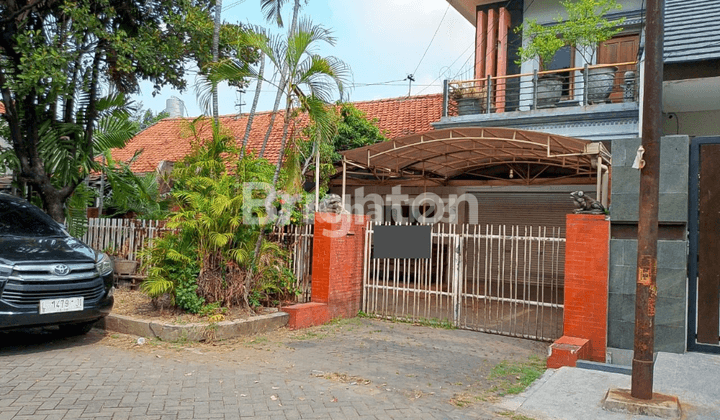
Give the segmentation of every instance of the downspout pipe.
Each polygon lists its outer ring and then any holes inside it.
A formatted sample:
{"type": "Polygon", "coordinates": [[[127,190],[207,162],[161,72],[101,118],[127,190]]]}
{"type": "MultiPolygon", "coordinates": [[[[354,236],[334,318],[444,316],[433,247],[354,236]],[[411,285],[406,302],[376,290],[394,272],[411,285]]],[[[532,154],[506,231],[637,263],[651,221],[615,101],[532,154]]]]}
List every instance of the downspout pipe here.
{"type": "Polygon", "coordinates": [[[596,196],[598,201],[600,201],[603,207],[607,208],[608,204],[609,174],[609,170],[608,166],[602,163],[602,157],[598,155],[597,160],[591,160],[591,164],[594,169],[597,169],[597,177],[596,196]]]}

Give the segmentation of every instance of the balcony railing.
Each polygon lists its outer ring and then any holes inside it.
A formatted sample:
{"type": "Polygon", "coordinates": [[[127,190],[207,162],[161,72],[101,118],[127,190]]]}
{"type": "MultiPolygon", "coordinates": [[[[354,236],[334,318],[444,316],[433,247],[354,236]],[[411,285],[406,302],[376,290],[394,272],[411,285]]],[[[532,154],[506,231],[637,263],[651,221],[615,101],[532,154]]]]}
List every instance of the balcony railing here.
{"type": "Polygon", "coordinates": [[[443,116],[454,116],[522,111],[572,106],[584,106],[603,103],[637,102],[639,73],[637,69],[637,61],[620,63],[596,65],[548,71],[502,76],[460,81],[446,81],[444,88],[444,103],[443,116]]]}

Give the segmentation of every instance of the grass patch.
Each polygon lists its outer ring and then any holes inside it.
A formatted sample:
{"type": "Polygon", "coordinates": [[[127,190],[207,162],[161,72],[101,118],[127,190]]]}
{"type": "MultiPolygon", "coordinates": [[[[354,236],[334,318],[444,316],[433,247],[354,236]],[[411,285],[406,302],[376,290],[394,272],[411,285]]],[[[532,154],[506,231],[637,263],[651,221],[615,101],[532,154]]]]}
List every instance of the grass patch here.
{"type": "MultiPolygon", "coordinates": [[[[470,384],[462,391],[457,393],[450,399],[450,403],[458,407],[467,407],[479,402],[495,401],[501,397],[520,393],[524,390],[544,373],[546,369],[546,361],[534,355],[524,361],[514,362],[503,361],[493,367],[484,379],[470,384]]],[[[508,416],[513,420],[533,420],[511,412],[505,412],[504,416],[508,416]]],[[[456,386],[463,385],[459,382],[450,384],[456,386]]]]}
{"type": "Polygon", "coordinates": [[[409,319],[394,317],[385,317],[377,315],[368,314],[362,311],[359,311],[357,318],[381,319],[390,321],[396,323],[401,323],[419,326],[424,326],[443,329],[453,330],[458,328],[450,321],[436,318],[429,318],[409,319]]]}
{"type": "Polygon", "coordinates": [[[293,338],[297,340],[307,340],[323,338],[327,336],[329,334],[326,332],[316,331],[310,330],[306,330],[294,336],[293,338]]]}
{"type": "Polygon", "coordinates": [[[507,417],[512,420],[534,420],[534,419],[523,415],[514,413],[509,411],[505,411],[503,412],[499,412],[498,414],[502,416],[507,417]]]}
{"type": "Polygon", "coordinates": [[[493,368],[488,379],[498,381],[495,386],[495,391],[501,396],[511,394],[519,394],[542,375],[546,369],[546,362],[535,356],[531,356],[528,361],[511,363],[506,361],[500,363],[493,368]]]}

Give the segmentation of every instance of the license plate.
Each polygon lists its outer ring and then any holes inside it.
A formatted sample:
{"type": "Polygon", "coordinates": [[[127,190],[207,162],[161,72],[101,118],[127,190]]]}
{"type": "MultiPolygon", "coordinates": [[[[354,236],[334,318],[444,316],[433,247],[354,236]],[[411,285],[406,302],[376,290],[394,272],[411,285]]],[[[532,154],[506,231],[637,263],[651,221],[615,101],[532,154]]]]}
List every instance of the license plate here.
{"type": "Polygon", "coordinates": [[[84,304],[84,297],[74,297],[72,298],[66,298],[54,299],[40,300],[39,313],[42,314],[56,313],[76,311],[82,311],[84,304]]]}

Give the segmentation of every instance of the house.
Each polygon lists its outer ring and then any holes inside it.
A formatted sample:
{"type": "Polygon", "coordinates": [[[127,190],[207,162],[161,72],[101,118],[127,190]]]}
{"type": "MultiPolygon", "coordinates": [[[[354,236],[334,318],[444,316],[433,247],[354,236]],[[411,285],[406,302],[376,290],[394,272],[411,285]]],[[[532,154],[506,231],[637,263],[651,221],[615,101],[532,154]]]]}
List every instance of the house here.
{"type": "MultiPolygon", "coordinates": [[[[417,211],[406,204],[434,192],[455,226],[432,237],[442,242],[452,229],[469,229],[478,224],[537,225],[563,228],[565,215],[573,210],[568,192],[578,190],[596,193],[598,199],[609,205],[610,228],[606,320],[601,347],[609,360],[622,363],[629,360],[633,346],[637,229],[639,209],[639,170],[631,168],[639,148],[644,94],[644,1],[621,0],[623,8],[608,16],[609,20],[625,17],[620,33],[597,47],[593,61],[585,63],[569,49],[561,50],[542,72],[536,62],[516,63],[523,36],[512,29],[532,18],[550,26],[563,7],[555,0],[447,0],[477,29],[473,80],[445,81],[441,118],[433,122],[434,131],[398,138],[390,142],[344,152],[344,174],[332,180],[333,192],[345,194],[346,208],[366,213],[373,207],[378,221],[400,220],[404,223],[435,216],[438,207],[424,205],[417,211]],[[608,91],[600,95],[592,77],[595,70],[610,71],[608,91]],[[553,96],[543,89],[541,80],[550,74],[558,81],[553,96]]],[[[666,0],[663,96],[664,135],[661,144],[660,195],[655,350],[681,353],[687,350],[718,352],[720,282],[714,274],[720,269],[715,244],[720,242],[714,197],[720,196],[714,162],[720,157],[720,29],[720,0],[666,0]]],[[[382,296],[391,308],[408,308],[420,293],[431,297],[433,289],[449,300],[454,286],[437,277],[420,289],[416,280],[408,280],[408,268],[393,269],[393,262],[375,262],[367,268],[372,273],[378,270],[377,285],[368,289],[369,296],[382,296]],[[385,290],[395,290],[395,302],[385,290]]],[[[503,302],[502,285],[517,291],[506,281],[486,283],[483,298],[503,302]],[[488,287],[497,288],[497,294],[488,294],[488,287]]],[[[456,326],[466,298],[482,298],[460,288],[460,294],[453,298],[456,326]]],[[[472,253],[453,257],[445,253],[445,267],[461,267],[472,253]]],[[[450,240],[460,244],[472,239],[462,235],[450,240]]],[[[522,304],[541,306],[536,295],[534,303],[522,298],[522,304]]],[[[477,287],[466,274],[467,287],[477,287]]],[[[503,332],[528,336],[529,332],[503,332]]],[[[518,300],[507,299],[509,306],[518,300]]]]}
{"type": "MultiPolygon", "coordinates": [[[[156,171],[162,162],[178,162],[191,151],[191,137],[188,127],[193,118],[166,118],[141,132],[129,141],[125,148],[112,151],[113,160],[128,161],[138,149],[144,151],[130,167],[136,173],[144,173],[156,171]]],[[[354,106],[365,113],[368,119],[376,119],[379,127],[389,138],[393,138],[433,130],[431,124],[440,117],[442,105],[442,96],[438,94],[354,102],[354,106]]],[[[264,137],[271,118],[272,112],[258,112],[254,117],[252,129],[248,142],[248,148],[257,152],[261,149],[264,137]]],[[[264,155],[270,162],[275,163],[279,155],[282,136],[283,115],[281,111],[276,118],[264,155]]],[[[241,145],[247,124],[248,114],[220,116],[221,127],[229,131],[241,145]]],[[[211,135],[211,127],[207,122],[199,124],[198,134],[200,138],[205,139],[211,135]]]]}
{"type": "MultiPolygon", "coordinates": [[[[612,153],[610,208],[611,229],[607,345],[611,356],[633,348],[636,239],[639,203],[639,173],[632,166],[640,142],[643,96],[643,56],[644,2],[632,0],[621,1],[623,8],[608,18],[626,17],[622,32],[598,47],[595,61],[588,64],[589,69],[610,66],[617,67],[613,91],[607,100],[588,102],[587,73],[578,56],[561,51],[550,64],[548,73],[562,75],[561,99],[553,106],[540,106],[537,63],[529,62],[517,66],[517,48],[524,41],[511,29],[533,17],[541,24],[550,24],[561,8],[559,2],[547,0],[515,1],[454,0],[449,3],[476,27],[475,81],[450,81],[446,82],[443,117],[432,125],[437,129],[468,127],[507,127],[570,136],[576,138],[602,141],[612,153]],[[473,107],[458,103],[466,86],[485,88],[481,103],[473,107]]],[[[661,143],[660,210],[658,254],[658,294],[655,333],[655,351],[682,352],[686,350],[719,352],[718,339],[720,282],[711,278],[719,267],[713,265],[716,255],[706,245],[720,240],[712,205],[718,204],[698,197],[710,197],[717,188],[709,159],[701,156],[711,156],[720,133],[720,0],[683,1],[665,0],[663,105],[664,137],[661,143]],[[685,258],[689,245],[691,257],[685,258]],[[696,136],[716,136],[701,139],[696,136]]]]}
{"type": "Polygon", "coordinates": [[[516,33],[515,28],[533,18],[541,24],[552,24],[563,9],[559,2],[547,0],[526,1],[514,0],[501,2],[476,0],[461,0],[450,2],[462,15],[476,27],[476,45],[474,79],[470,81],[448,81],[445,90],[447,106],[440,121],[434,124],[435,128],[474,126],[504,127],[537,131],[597,141],[606,141],[606,147],[611,139],[637,136],[639,132],[640,90],[638,59],[642,21],[641,0],[623,1],[623,10],[606,16],[610,21],[625,17],[622,31],[598,47],[596,55],[586,69],[582,55],[567,47],[562,48],[550,63],[545,63],[546,71],[540,71],[537,60],[523,62],[518,66],[518,48],[523,44],[522,33],[516,33]],[[589,73],[606,69],[615,72],[610,86],[612,90],[608,97],[595,98],[597,90],[589,79],[589,73]],[[557,97],[543,91],[543,78],[555,77],[559,84],[557,97]],[[482,97],[471,98],[468,89],[477,91],[481,89],[482,97]],[[469,100],[475,100],[478,104],[469,107],[465,104],[469,100]]]}

